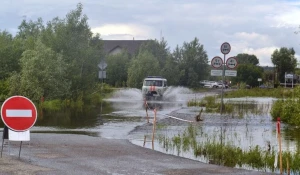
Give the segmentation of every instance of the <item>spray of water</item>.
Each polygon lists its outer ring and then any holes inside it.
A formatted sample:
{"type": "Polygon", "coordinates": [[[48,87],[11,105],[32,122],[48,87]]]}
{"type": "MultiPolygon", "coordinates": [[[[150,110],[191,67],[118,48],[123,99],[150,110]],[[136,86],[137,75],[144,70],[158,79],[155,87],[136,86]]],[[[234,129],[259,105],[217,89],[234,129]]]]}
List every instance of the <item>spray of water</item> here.
{"type": "MultiPolygon", "coordinates": [[[[106,101],[112,102],[113,106],[117,109],[129,109],[144,110],[144,100],[142,95],[142,91],[139,89],[133,88],[129,88],[127,89],[121,89],[115,92],[114,93],[109,99],[106,99],[106,101]]],[[[189,98],[190,97],[187,96],[192,95],[192,91],[190,89],[183,87],[176,87],[172,86],[168,88],[164,94],[164,98],[163,101],[149,102],[150,103],[155,103],[159,104],[165,108],[177,108],[181,106],[185,105],[189,98]]]]}
{"type": "Polygon", "coordinates": [[[170,86],[166,91],[164,94],[164,100],[170,102],[175,101],[173,102],[178,102],[187,101],[187,96],[190,94],[192,94],[192,91],[189,89],[185,87],[178,87],[170,86]]]}

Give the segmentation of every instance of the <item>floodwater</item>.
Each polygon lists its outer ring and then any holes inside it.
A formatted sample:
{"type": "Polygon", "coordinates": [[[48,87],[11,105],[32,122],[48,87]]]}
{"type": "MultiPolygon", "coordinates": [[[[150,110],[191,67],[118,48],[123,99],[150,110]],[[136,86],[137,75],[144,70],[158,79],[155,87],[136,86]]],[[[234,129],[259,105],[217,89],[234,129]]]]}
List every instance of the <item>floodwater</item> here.
{"type": "MultiPolygon", "coordinates": [[[[143,108],[144,103],[140,89],[124,89],[116,91],[113,95],[102,104],[102,112],[100,107],[85,107],[81,112],[71,111],[47,112],[39,113],[37,122],[30,132],[37,133],[68,133],[90,135],[90,136],[117,139],[128,139],[134,144],[166,153],[184,157],[204,162],[209,163],[209,160],[200,156],[195,156],[193,150],[178,150],[178,148],[167,148],[162,144],[158,138],[165,137],[171,138],[184,132],[191,123],[186,121],[194,121],[195,117],[199,112],[201,107],[188,107],[187,102],[193,100],[198,101],[208,95],[214,95],[216,92],[210,92],[194,93],[189,89],[182,87],[170,87],[166,93],[164,102],[160,102],[159,107],[156,114],[157,120],[165,119],[172,120],[171,124],[167,122],[158,126],[155,135],[154,146],[151,141],[152,133],[152,127],[146,127],[142,130],[134,130],[139,126],[147,126],[146,110],[143,108]],[[184,121],[169,118],[174,111],[178,115],[185,116],[184,121]]],[[[222,115],[205,113],[202,114],[203,121],[199,122],[194,122],[194,126],[200,134],[197,138],[197,142],[205,142],[213,140],[216,142],[227,143],[245,150],[258,146],[264,149],[270,149],[278,150],[278,145],[276,131],[276,122],[271,120],[270,111],[274,98],[244,98],[226,99],[225,97],[224,102],[227,103],[235,104],[235,113],[222,115]]],[[[282,124],[282,149],[294,152],[300,149],[300,130],[286,125],[282,124]]],[[[151,109],[147,111],[151,123],[155,115],[154,111],[151,109]]],[[[250,169],[250,167],[244,166],[243,168],[250,169]]]]}

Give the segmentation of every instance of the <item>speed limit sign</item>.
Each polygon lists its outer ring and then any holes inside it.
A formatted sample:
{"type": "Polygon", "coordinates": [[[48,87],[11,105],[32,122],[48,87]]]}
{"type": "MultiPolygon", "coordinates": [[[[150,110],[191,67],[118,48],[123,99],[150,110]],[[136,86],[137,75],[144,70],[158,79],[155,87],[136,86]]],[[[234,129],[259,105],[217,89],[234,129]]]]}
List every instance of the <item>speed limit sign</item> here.
{"type": "Polygon", "coordinates": [[[221,57],[216,56],[216,57],[213,58],[211,62],[212,67],[217,68],[221,67],[223,65],[223,61],[221,57]]]}
{"type": "Polygon", "coordinates": [[[221,46],[221,52],[225,55],[229,53],[231,49],[231,47],[229,43],[228,42],[224,42],[221,46]]]}
{"type": "Polygon", "coordinates": [[[232,69],[236,67],[238,63],[237,62],[237,61],[235,57],[231,57],[227,59],[226,64],[228,68],[232,69]]]}

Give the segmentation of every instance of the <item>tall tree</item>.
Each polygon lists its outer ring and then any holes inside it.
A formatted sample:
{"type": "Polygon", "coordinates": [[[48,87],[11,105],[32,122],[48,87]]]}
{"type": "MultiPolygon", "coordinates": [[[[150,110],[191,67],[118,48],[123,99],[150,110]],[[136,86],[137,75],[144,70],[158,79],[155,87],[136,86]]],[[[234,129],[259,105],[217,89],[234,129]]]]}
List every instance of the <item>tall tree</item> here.
{"type": "Polygon", "coordinates": [[[1,67],[0,72],[0,80],[8,78],[13,71],[17,71],[18,72],[20,71],[19,60],[21,57],[22,52],[23,52],[21,44],[19,41],[19,40],[13,38],[12,35],[5,31],[0,32],[0,63],[1,67]]]}
{"type": "Polygon", "coordinates": [[[204,78],[208,75],[208,57],[203,45],[199,43],[198,37],[194,39],[194,40],[188,43],[184,42],[180,52],[176,52],[172,55],[177,54],[175,55],[179,56],[183,58],[176,58],[181,61],[180,62],[180,70],[181,68],[183,74],[180,78],[180,85],[189,86],[190,86],[194,87],[199,85],[199,81],[204,78]]]}
{"type": "Polygon", "coordinates": [[[236,57],[239,65],[240,64],[249,64],[258,65],[259,63],[259,62],[258,58],[254,55],[247,54],[245,53],[240,53],[242,54],[238,54],[236,57]]]}
{"type": "Polygon", "coordinates": [[[107,60],[107,66],[108,64],[107,71],[108,79],[107,81],[110,85],[118,87],[123,86],[125,86],[125,84],[127,81],[127,73],[129,62],[129,56],[127,52],[124,51],[120,53],[115,55],[109,55],[106,60],[107,60]]]}
{"type": "Polygon", "coordinates": [[[140,88],[142,87],[143,79],[148,76],[155,75],[160,75],[160,67],[157,58],[152,55],[148,50],[140,50],[139,53],[136,58],[133,59],[130,64],[128,71],[128,78],[127,85],[130,87],[140,88]]]}
{"type": "Polygon", "coordinates": [[[249,85],[255,87],[253,86],[258,86],[259,82],[258,81],[257,82],[258,78],[262,78],[263,70],[261,67],[250,64],[240,64],[242,65],[238,65],[237,70],[237,77],[233,78],[233,83],[238,83],[243,82],[249,85]]]}
{"type": "Polygon", "coordinates": [[[169,85],[178,85],[179,80],[180,76],[179,64],[170,56],[169,56],[166,61],[166,63],[163,69],[162,68],[161,74],[163,77],[167,79],[169,85]],[[177,76],[174,76],[175,75],[177,76]]]}
{"type": "Polygon", "coordinates": [[[71,84],[71,98],[75,98],[83,92],[88,92],[97,82],[97,74],[98,70],[97,65],[103,55],[100,51],[101,41],[99,35],[94,36],[88,24],[88,20],[87,16],[82,13],[83,7],[79,2],[76,9],[67,14],[66,18],[64,19],[55,18],[48,23],[41,37],[43,42],[54,51],[62,54],[64,60],[67,64],[67,69],[66,73],[70,80],[71,84]]]}
{"type": "Polygon", "coordinates": [[[155,40],[149,40],[143,44],[142,45],[140,49],[143,50],[148,50],[153,56],[157,58],[158,61],[161,69],[162,68],[166,65],[165,64],[167,59],[170,54],[170,51],[166,39],[165,41],[163,37],[161,41],[155,40]]]}
{"type": "Polygon", "coordinates": [[[49,48],[48,48],[38,39],[34,50],[27,50],[23,53],[20,61],[22,69],[20,73],[15,72],[13,76],[10,79],[10,87],[12,95],[20,94],[28,97],[36,101],[40,99],[43,96],[48,99],[55,99],[65,97],[69,93],[70,83],[66,76],[66,70],[67,66],[63,59],[61,54],[58,54],[49,48]]]}
{"type": "Polygon", "coordinates": [[[19,30],[17,33],[16,38],[21,40],[22,42],[22,44],[23,50],[32,49],[34,49],[35,45],[35,43],[38,39],[38,38],[45,27],[44,27],[42,18],[38,18],[38,19],[39,20],[35,21],[30,20],[30,21],[23,20],[21,24],[18,28],[19,30]]]}
{"type": "Polygon", "coordinates": [[[275,66],[276,67],[276,71],[278,74],[277,80],[281,82],[284,82],[284,76],[286,72],[289,73],[294,73],[295,69],[297,65],[297,60],[295,56],[295,52],[293,48],[289,48],[283,47],[278,50],[277,48],[275,51],[274,51],[271,57],[272,62],[275,66]]]}

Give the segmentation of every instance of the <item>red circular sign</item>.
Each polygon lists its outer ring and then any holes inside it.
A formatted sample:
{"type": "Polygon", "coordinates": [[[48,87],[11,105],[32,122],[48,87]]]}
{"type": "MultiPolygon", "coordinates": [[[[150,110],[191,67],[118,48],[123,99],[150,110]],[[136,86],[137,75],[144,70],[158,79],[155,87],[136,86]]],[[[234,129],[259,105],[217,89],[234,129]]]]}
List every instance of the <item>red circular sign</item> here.
{"type": "Polygon", "coordinates": [[[221,51],[221,53],[225,54],[225,55],[229,53],[231,49],[231,47],[229,43],[227,42],[226,42],[222,44],[220,49],[221,51]]]}
{"type": "Polygon", "coordinates": [[[216,56],[216,57],[213,58],[211,62],[211,64],[214,68],[218,68],[222,66],[223,65],[223,61],[221,57],[216,56]]]}
{"type": "Polygon", "coordinates": [[[37,111],[35,106],[33,102],[29,99],[23,96],[13,96],[4,101],[2,105],[1,110],[1,117],[5,125],[9,128],[15,131],[25,131],[31,128],[35,123],[37,119],[37,111]]]}
{"type": "Polygon", "coordinates": [[[231,57],[227,59],[226,63],[227,67],[231,69],[235,68],[238,64],[236,58],[235,57],[231,57]]]}

